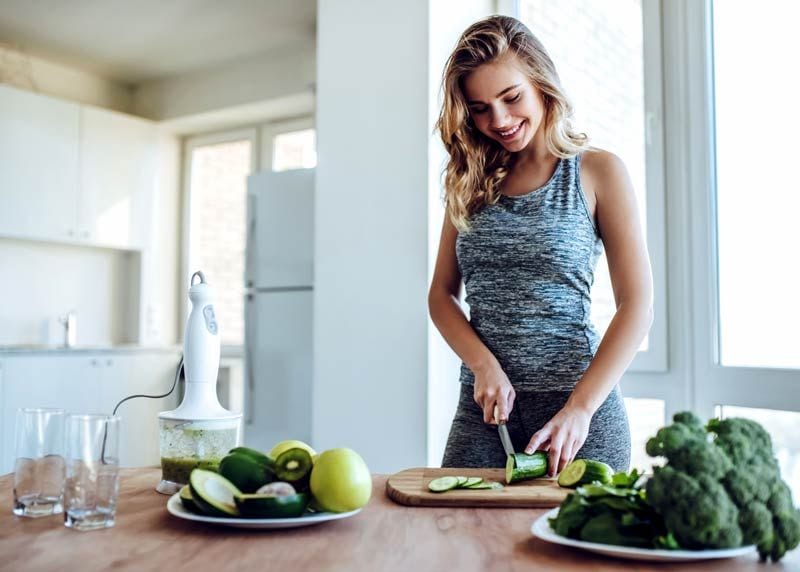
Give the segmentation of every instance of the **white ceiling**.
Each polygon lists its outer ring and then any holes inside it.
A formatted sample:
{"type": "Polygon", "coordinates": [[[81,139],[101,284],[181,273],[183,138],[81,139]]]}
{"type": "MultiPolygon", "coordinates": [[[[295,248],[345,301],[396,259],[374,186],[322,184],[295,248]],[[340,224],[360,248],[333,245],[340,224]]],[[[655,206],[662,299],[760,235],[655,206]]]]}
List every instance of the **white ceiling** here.
{"type": "Polygon", "coordinates": [[[259,54],[302,41],[314,42],[316,33],[316,0],[0,0],[0,41],[31,55],[83,69],[128,84],[214,66],[226,62],[259,54]]]}

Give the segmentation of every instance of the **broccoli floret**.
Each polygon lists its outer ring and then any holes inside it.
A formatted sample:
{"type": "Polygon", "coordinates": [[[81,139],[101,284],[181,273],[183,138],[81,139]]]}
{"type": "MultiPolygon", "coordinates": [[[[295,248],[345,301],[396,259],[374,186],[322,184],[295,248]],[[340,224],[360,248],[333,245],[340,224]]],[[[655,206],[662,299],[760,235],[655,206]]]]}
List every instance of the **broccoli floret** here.
{"type": "Polygon", "coordinates": [[[739,546],[742,540],[742,534],[738,524],[738,510],[718,480],[704,473],[696,477],[669,465],[665,467],[654,467],[654,475],[648,481],[646,487],[647,501],[663,518],[668,529],[672,531],[681,546],[692,549],[707,548],[723,548],[739,546]]]}
{"type": "MultiPolygon", "coordinates": [[[[773,561],[777,562],[786,552],[795,548],[800,544],[800,511],[793,508],[791,510],[778,514],[773,517],[774,532],[774,539],[769,556],[773,561]]],[[[765,558],[765,554],[762,554],[762,558],[765,558]]]]}
{"type": "Polygon", "coordinates": [[[756,544],[762,559],[780,560],[788,550],[795,548],[800,542],[800,517],[794,506],[790,489],[780,478],[780,470],[773,453],[771,436],[758,422],[742,418],[721,419],[713,419],[708,422],[707,429],[716,436],[714,442],[732,460],[732,467],[722,481],[731,498],[740,510],[739,522],[744,542],[756,544]]]}
{"type": "Polygon", "coordinates": [[[739,505],[739,516],[738,521],[742,534],[743,544],[750,544],[761,545],[768,542],[771,544],[773,536],[773,521],[772,514],[764,504],[759,502],[753,502],[747,505],[739,505]]]}
{"type": "Polygon", "coordinates": [[[753,470],[746,468],[743,470],[735,467],[725,475],[722,482],[735,504],[740,508],[746,506],[751,502],[766,503],[772,493],[772,483],[760,477],[760,471],[753,470]]]}
{"type": "Polygon", "coordinates": [[[711,442],[707,440],[707,436],[704,432],[700,435],[691,427],[684,423],[675,423],[659,430],[656,435],[647,442],[646,451],[650,456],[665,456],[672,467],[695,476],[706,474],[718,480],[731,469],[731,462],[723,452],[711,442]]]}
{"type": "Polygon", "coordinates": [[[794,508],[792,498],[791,491],[787,484],[782,479],[775,484],[766,505],[774,515],[792,511],[794,508]]]}
{"type": "Polygon", "coordinates": [[[772,441],[768,432],[758,423],[749,419],[739,418],[729,418],[725,419],[711,419],[707,425],[707,429],[716,436],[715,443],[724,450],[731,460],[736,464],[751,462],[755,458],[759,459],[762,463],[776,467],[778,467],[773,455],[772,441]]]}

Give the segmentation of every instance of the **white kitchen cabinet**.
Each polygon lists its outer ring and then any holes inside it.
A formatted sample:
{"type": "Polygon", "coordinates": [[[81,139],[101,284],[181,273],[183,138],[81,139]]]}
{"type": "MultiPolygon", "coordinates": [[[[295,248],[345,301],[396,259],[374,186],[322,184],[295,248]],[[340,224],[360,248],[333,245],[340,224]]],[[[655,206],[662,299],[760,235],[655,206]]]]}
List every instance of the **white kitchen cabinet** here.
{"type": "Polygon", "coordinates": [[[3,450],[0,462],[0,473],[4,474],[12,471],[15,457],[14,444],[14,435],[17,409],[24,407],[59,407],[71,412],[101,412],[101,402],[100,397],[101,379],[91,367],[89,358],[85,355],[63,355],[41,356],[36,355],[16,356],[4,360],[2,392],[2,420],[3,450]]]}
{"type": "MultiPolygon", "coordinates": [[[[0,475],[13,471],[16,410],[21,407],[59,407],[73,413],[96,413],[111,414],[116,403],[124,397],[134,394],[160,394],[168,391],[174,378],[174,372],[180,356],[177,352],[93,353],[80,352],[72,354],[57,353],[23,355],[4,358],[0,374],[0,475]]],[[[122,419],[120,433],[120,463],[124,467],[154,465],[159,463],[158,434],[158,412],[175,408],[177,401],[177,391],[169,397],[159,400],[139,398],[128,401],[120,406],[118,414],[122,419]]]]}
{"type": "Polygon", "coordinates": [[[79,105],[0,84],[0,233],[7,236],[39,238],[55,240],[72,240],[76,238],[76,207],[79,190],[79,176],[78,167],[80,111],[79,105]]]}
{"type": "MultiPolygon", "coordinates": [[[[133,394],[158,395],[166,393],[172,385],[176,368],[180,358],[179,354],[164,353],[138,354],[103,355],[100,360],[102,371],[102,391],[101,400],[103,410],[110,413],[118,402],[125,397],[133,394]]],[[[133,467],[158,465],[160,461],[158,412],[177,408],[177,389],[169,397],[158,399],[137,398],[129,400],[120,405],[116,415],[121,416],[120,443],[120,464],[125,467],[133,467]]]]}
{"type": "Polygon", "coordinates": [[[143,248],[146,244],[149,232],[156,179],[157,132],[154,123],[111,111],[84,106],[81,110],[80,162],[80,194],[78,206],[77,225],[79,238],[102,245],[126,248],[143,248]]]}

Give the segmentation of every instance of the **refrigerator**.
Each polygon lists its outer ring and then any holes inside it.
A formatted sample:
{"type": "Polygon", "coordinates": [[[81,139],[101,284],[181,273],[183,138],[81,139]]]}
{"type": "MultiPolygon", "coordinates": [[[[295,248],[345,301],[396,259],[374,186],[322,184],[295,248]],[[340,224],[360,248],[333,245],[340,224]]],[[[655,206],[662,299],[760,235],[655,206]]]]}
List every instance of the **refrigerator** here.
{"type": "Polygon", "coordinates": [[[286,439],[297,439],[308,443],[311,439],[313,281],[314,169],[298,169],[280,172],[264,171],[255,173],[248,178],[247,201],[247,233],[245,279],[245,370],[243,443],[247,446],[268,452],[276,442],[286,439]]]}

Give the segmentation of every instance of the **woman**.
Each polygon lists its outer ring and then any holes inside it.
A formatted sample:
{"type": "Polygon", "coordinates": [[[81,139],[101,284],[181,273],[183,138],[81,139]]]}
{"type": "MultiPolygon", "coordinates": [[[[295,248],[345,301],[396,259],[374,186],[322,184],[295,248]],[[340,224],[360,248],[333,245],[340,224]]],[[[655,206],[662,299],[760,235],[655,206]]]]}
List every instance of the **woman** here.
{"type": "Polygon", "coordinates": [[[632,185],[623,162],[610,152],[588,147],[588,138],[570,127],[571,105],[562,89],[553,61],[527,27],[512,17],[494,16],[473,24],[465,31],[447,62],[443,78],[444,100],[437,126],[449,155],[445,179],[445,217],[429,300],[430,316],[447,342],[462,360],[461,394],[444,454],[443,466],[503,467],[506,459],[494,423],[494,408],[507,424],[516,451],[549,450],[549,473],[554,476],[575,457],[603,460],[617,470],[627,470],[630,460],[630,435],[624,403],[617,385],[652,323],[652,277],[632,185]],[[590,320],[590,294],[595,264],[605,246],[617,310],[601,342],[590,320]],[[468,321],[458,302],[462,280],[471,314],[468,321]]]}

